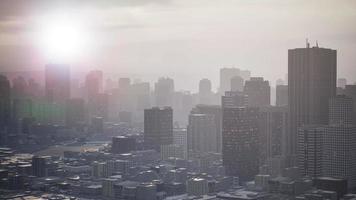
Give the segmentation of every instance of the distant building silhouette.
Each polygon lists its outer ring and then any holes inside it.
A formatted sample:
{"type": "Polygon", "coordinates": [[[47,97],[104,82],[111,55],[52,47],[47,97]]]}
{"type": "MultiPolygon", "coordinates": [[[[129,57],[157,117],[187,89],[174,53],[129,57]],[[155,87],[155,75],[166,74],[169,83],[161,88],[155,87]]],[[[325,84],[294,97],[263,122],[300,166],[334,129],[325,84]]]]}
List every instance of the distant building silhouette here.
{"type": "Polygon", "coordinates": [[[224,94],[225,91],[231,91],[231,79],[236,76],[239,76],[240,74],[240,69],[236,68],[224,68],[220,69],[220,86],[219,90],[220,94],[224,94]]]}
{"type": "Polygon", "coordinates": [[[211,104],[212,100],[212,90],[211,81],[208,79],[201,79],[199,83],[199,103],[202,104],[211,104]]]}
{"type": "Polygon", "coordinates": [[[245,93],[237,91],[225,91],[225,95],[221,97],[221,104],[223,108],[230,107],[244,107],[248,106],[248,95],[245,94],[245,93]]]}
{"type": "Polygon", "coordinates": [[[277,85],[276,88],[276,106],[287,106],[288,104],[288,85],[277,85]]]}
{"type": "Polygon", "coordinates": [[[67,65],[53,64],[49,64],[45,66],[45,95],[48,101],[51,102],[65,103],[65,102],[70,96],[70,67],[67,65]]]}
{"type": "Polygon", "coordinates": [[[173,79],[169,78],[160,78],[155,84],[154,90],[155,96],[155,100],[156,106],[173,106],[174,90],[174,83],[173,79]]]}

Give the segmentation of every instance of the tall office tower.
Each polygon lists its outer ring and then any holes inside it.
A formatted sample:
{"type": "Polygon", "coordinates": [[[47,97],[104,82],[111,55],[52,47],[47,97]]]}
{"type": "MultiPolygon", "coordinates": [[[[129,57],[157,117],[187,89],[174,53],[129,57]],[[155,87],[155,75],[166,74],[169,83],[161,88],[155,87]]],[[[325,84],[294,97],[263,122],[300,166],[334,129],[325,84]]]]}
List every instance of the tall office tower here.
{"type": "Polygon", "coordinates": [[[158,151],[160,150],[160,146],[163,145],[172,144],[173,140],[173,112],[172,108],[168,107],[161,108],[153,107],[154,108],[144,110],[144,138],[145,146],[150,149],[154,149],[158,151]]]}
{"type": "Polygon", "coordinates": [[[288,49],[288,90],[289,124],[290,130],[289,132],[291,140],[289,146],[291,147],[290,154],[296,154],[297,134],[298,127],[309,124],[328,124],[328,99],[336,95],[336,62],[337,54],[336,50],[316,47],[309,48],[309,43],[307,43],[307,48],[288,49]]]}
{"type": "Polygon", "coordinates": [[[12,97],[15,99],[19,99],[26,98],[28,91],[28,86],[27,82],[24,77],[20,76],[19,76],[12,80],[12,97]]]}
{"type": "Polygon", "coordinates": [[[174,83],[173,79],[169,78],[160,78],[155,84],[154,92],[155,94],[155,100],[156,106],[173,106],[174,87],[174,83]]]}
{"type": "Polygon", "coordinates": [[[337,125],[341,124],[348,125],[352,125],[353,105],[353,99],[345,95],[338,95],[329,99],[329,125],[337,125]]]}
{"type": "Polygon", "coordinates": [[[288,104],[288,85],[277,85],[276,88],[276,106],[287,106],[288,104]]]}
{"type": "Polygon", "coordinates": [[[190,114],[189,117],[189,123],[187,127],[188,137],[188,149],[193,152],[197,153],[214,152],[218,152],[216,138],[217,138],[216,131],[216,127],[215,122],[214,115],[204,114],[190,114]]]}
{"type": "Polygon", "coordinates": [[[244,88],[244,93],[249,96],[248,97],[248,106],[250,107],[254,107],[269,106],[270,104],[271,94],[271,89],[268,81],[263,79],[262,77],[251,77],[250,80],[246,80],[244,88]]]}
{"type": "Polygon", "coordinates": [[[133,98],[132,100],[135,101],[134,104],[134,109],[138,111],[141,111],[145,109],[150,107],[150,86],[149,82],[141,82],[139,83],[135,83],[131,85],[131,94],[133,98]]]}
{"type": "Polygon", "coordinates": [[[68,99],[66,103],[65,116],[65,123],[67,127],[75,127],[77,124],[78,126],[80,122],[84,122],[86,118],[85,117],[85,102],[84,100],[79,98],[74,98],[76,99],[68,99]]]}
{"type": "Polygon", "coordinates": [[[297,156],[298,162],[298,166],[302,176],[307,176],[315,178],[322,176],[322,144],[323,134],[324,128],[318,125],[306,125],[298,129],[298,133],[297,142],[298,148],[297,156]]]}
{"type": "Polygon", "coordinates": [[[85,81],[85,85],[87,93],[87,97],[89,101],[98,94],[102,91],[103,83],[103,72],[99,70],[91,70],[87,75],[85,81]]]}
{"type": "Polygon", "coordinates": [[[202,114],[213,115],[214,117],[216,129],[215,128],[216,134],[216,140],[215,140],[218,152],[220,153],[222,149],[222,111],[221,106],[217,105],[196,105],[196,107],[192,109],[191,113],[194,114],[202,114]]]}
{"type": "Polygon", "coordinates": [[[269,107],[260,107],[260,126],[259,130],[260,130],[259,136],[260,142],[260,160],[264,163],[269,160],[275,157],[284,155],[285,149],[287,148],[285,145],[287,140],[288,122],[288,107],[279,107],[271,106],[269,107]]]}
{"type": "Polygon", "coordinates": [[[182,147],[184,152],[184,157],[187,158],[188,145],[187,140],[187,129],[178,128],[174,128],[176,129],[173,129],[173,145],[177,145],[182,147]]]}
{"type": "Polygon", "coordinates": [[[212,89],[211,82],[209,79],[201,79],[199,83],[199,103],[202,104],[211,104],[212,98],[212,92],[211,87],[212,89]]]}
{"type": "Polygon", "coordinates": [[[337,87],[341,88],[345,88],[345,87],[347,84],[347,79],[343,78],[338,78],[337,81],[337,87]]]}
{"type": "Polygon", "coordinates": [[[222,150],[223,164],[226,170],[226,174],[230,176],[238,176],[242,182],[251,181],[258,172],[259,160],[258,156],[259,156],[259,108],[241,107],[236,107],[234,108],[223,108],[223,117],[222,140],[222,150]]]}
{"type": "Polygon", "coordinates": [[[32,159],[32,165],[33,175],[37,177],[43,177],[47,176],[47,168],[48,160],[51,158],[48,156],[34,156],[32,159]]]}
{"type": "Polygon", "coordinates": [[[242,80],[249,80],[251,76],[251,72],[248,70],[240,70],[240,77],[244,79],[242,80]]]}
{"type": "Polygon", "coordinates": [[[232,78],[240,75],[240,69],[236,68],[224,68],[220,69],[220,86],[219,90],[220,94],[224,94],[226,90],[227,91],[231,91],[231,86],[230,88],[231,80],[232,78]]]}
{"type": "Polygon", "coordinates": [[[50,102],[65,103],[65,102],[70,96],[70,67],[67,65],[51,64],[47,64],[45,67],[45,95],[48,101],[50,102]]]}
{"type": "Polygon", "coordinates": [[[245,94],[241,92],[235,91],[226,91],[224,96],[221,97],[221,104],[223,108],[230,107],[246,107],[248,104],[248,96],[245,94]]]}
{"type": "Polygon", "coordinates": [[[343,93],[344,94],[347,96],[352,98],[353,100],[353,123],[356,127],[356,85],[347,85],[346,84],[345,89],[343,93]]]}
{"type": "Polygon", "coordinates": [[[236,77],[231,78],[230,87],[231,85],[231,91],[237,91],[241,92],[243,91],[244,83],[244,79],[239,76],[234,76],[236,77]]]}

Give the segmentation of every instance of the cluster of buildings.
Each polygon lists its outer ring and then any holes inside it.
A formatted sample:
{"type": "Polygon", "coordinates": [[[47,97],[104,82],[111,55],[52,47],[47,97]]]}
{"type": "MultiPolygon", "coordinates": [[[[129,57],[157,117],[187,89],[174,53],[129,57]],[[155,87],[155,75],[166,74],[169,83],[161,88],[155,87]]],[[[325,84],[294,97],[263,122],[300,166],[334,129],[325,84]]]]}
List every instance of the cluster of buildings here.
{"type": "Polygon", "coordinates": [[[9,198],[15,193],[23,196],[63,195],[59,198],[106,199],[133,199],[137,200],[154,199],[217,199],[258,200],[279,199],[322,200],[355,199],[356,177],[356,86],[347,84],[345,79],[337,79],[337,51],[316,46],[312,47],[308,42],[305,48],[289,49],[288,54],[288,80],[277,80],[274,106],[270,83],[262,77],[252,77],[249,71],[236,68],[221,68],[220,73],[220,86],[218,92],[213,92],[210,80],[202,79],[199,83],[199,93],[175,92],[173,79],[161,78],[155,83],[153,92],[148,82],[131,82],[129,78],[119,78],[117,85],[108,79],[104,87],[102,71],[92,71],[88,73],[82,86],[72,84],[68,65],[47,65],[45,72],[45,87],[41,88],[34,80],[26,82],[22,77],[15,78],[11,84],[7,77],[0,75],[0,141],[5,148],[1,149],[0,188],[9,198]],[[78,144],[98,140],[111,140],[108,144],[96,151],[64,151],[63,155],[38,156],[34,150],[74,139],[78,144]]]}

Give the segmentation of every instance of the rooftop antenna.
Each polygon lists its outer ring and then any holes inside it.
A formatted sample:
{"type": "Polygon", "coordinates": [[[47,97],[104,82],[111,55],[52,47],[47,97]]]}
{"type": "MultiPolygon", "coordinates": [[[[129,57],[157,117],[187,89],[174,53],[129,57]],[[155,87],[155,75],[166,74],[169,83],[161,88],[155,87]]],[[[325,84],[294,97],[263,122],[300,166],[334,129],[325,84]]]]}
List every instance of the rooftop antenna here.
{"type": "Polygon", "coordinates": [[[308,38],[306,38],[306,47],[309,48],[310,46],[309,41],[308,43],[308,38]]]}

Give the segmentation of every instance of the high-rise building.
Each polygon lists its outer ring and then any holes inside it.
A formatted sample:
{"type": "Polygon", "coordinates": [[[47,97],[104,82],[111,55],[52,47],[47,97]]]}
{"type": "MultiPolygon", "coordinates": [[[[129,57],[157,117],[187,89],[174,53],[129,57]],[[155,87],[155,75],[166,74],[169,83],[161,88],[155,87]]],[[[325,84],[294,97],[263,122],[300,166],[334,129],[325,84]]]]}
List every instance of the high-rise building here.
{"type": "Polygon", "coordinates": [[[173,129],[173,144],[176,145],[181,146],[183,148],[184,152],[184,157],[187,158],[188,145],[187,140],[187,129],[178,128],[174,128],[176,129],[173,129]]]}
{"type": "Polygon", "coordinates": [[[212,89],[211,82],[209,79],[201,79],[199,83],[199,103],[202,104],[211,104],[212,98],[212,92],[211,87],[212,89]]]}
{"type": "Polygon", "coordinates": [[[39,177],[43,177],[47,176],[47,168],[48,160],[51,158],[48,156],[34,156],[32,159],[32,163],[33,175],[39,177]]]}
{"type": "Polygon", "coordinates": [[[91,70],[87,75],[85,81],[85,86],[86,88],[88,101],[89,101],[102,91],[103,87],[103,72],[99,70],[91,70]]]}
{"type": "Polygon", "coordinates": [[[196,105],[196,107],[192,109],[191,113],[200,114],[214,115],[215,124],[216,130],[215,128],[216,134],[216,143],[218,152],[221,152],[222,146],[222,111],[221,106],[217,105],[196,105]]]}
{"type": "Polygon", "coordinates": [[[173,79],[169,78],[160,78],[155,84],[154,92],[155,94],[155,100],[156,106],[173,106],[174,88],[174,83],[173,79]]]}
{"type": "Polygon", "coordinates": [[[356,126],[338,125],[331,125],[323,128],[322,148],[321,166],[322,175],[330,177],[343,177],[348,179],[348,187],[353,189],[356,185],[356,141],[356,126]]]}
{"type": "Polygon", "coordinates": [[[259,136],[258,138],[259,130],[259,108],[241,107],[236,107],[234,108],[223,108],[222,148],[223,164],[226,170],[226,174],[232,176],[238,176],[242,182],[252,180],[258,172],[259,162],[259,136]]]}
{"type": "Polygon", "coordinates": [[[255,107],[268,106],[270,105],[271,97],[271,91],[270,86],[268,81],[263,79],[262,77],[251,77],[250,80],[246,80],[244,88],[244,93],[249,96],[248,97],[248,106],[251,107],[255,107]]]}
{"type": "Polygon", "coordinates": [[[45,66],[45,95],[48,101],[52,102],[65,103],[65,102],[70,96],[70,67],[67,65],[51,64],[49,64],[45,66]]]}
{"type": "Polygon", "coordinates": [[[214,115],[204,114],[193,114],[193,113],[189,115],[189,123],[187,127],[188,135],[188,149],[193,152],[199,153],[212,152],[218,152],[216,137],[217,139],[216,131],[216,127],[215,122],[214,115]]]}
{"type": "Polygon", "coordinates": [[[288,50],[288,90],[289,122],[290,131],[289,132],[291,141],[289,142],[288,146],[290,146],[290,154],[296,154],[297,134],[298,127],[310,124],[328,124],[328,99],[336,95],[336,62],[337,54],[336,50],[316,47],[310,47],[308,42],[307,47],[288,50]]]}
{"type": "Polygon", "coordinates": [[[276,106],[287,106],[288,104],[288,85],[277,85],[276,88],[276,106]]]}
{"type": "Polygon", "coordinates": [[[241,92],[237,91],[226,91],[224,96],[221,97],[221,104],[223,108],[232,107],[246,107],[248,104],[248,95],[245,94],[241,92]]]}
{"type": "Polygon", "coordinates": [[[28,92],[28,86],[27,82],[24,77],[20,76],[19,76],[12,80],[12,97],[15,99],[21,99],[26,97],[28,92]]]}
{"type": "Polygon", "coordinates": [[[260,107],[260,126],[259,130],[260,130],[259,136],[260,142],[260,159],[264,164],[267,160],[271,160],[272,158],[284,155],[284,152],[286,148],[287,135],[288,127],[288,107],[280,107],[271,106],[267,107],[260,107]]]}
{"type": "Polygon", "coordinates": [[[231,87],[231,91],[237,91],[242,92],[244,87],[244,79],[239,76],[234,76],[236,77],[232,77],[230,83],[231,87]]]}
{"type": "Polygon", "coordinates": [[[160,146],[162,145],[173,144],[173,112],[172,108],[168,107],[161,108],[157,107],[152,107],[154,108],[144,110],[144,138],[145,146],[150,149],[154,149],[158,151],[160,150],[160,146]]]}
{"type": "Polygon", "coordinates": [[[352,125],[353,105],[353,99],[345,95],[338,95],[329,99],[329,125],[338,125],[342,124],[347,125],[352,125]]]}
{"type": "Polygon", "coordinates": [[[231,86],[230,88],[231,83],[231,79],[236,76],[239,76],[240,74],[240,69],[236,68],[223,68],[221,69],[220,70],[220,89],[219,87],[220,94],[224,94],[225,91],[231,91],[231,86]]]}
{"type": "Polygon", "coordinates": [[[322,141],[324,128],[317,125],[308,125],[298,128],[298,135],[297,139],[298,149],[297,155],[298,165],[302,176],[307,176],[315,178],[322,176],[322,141]]]}
{"type": "Polygon", "coordinates": [[[346,84],[345,89],[343,93],[344,94],[347,96],[352,98],[353,100],[353,123],[356,127],[356,85],[347,85],[346,84]]]}

